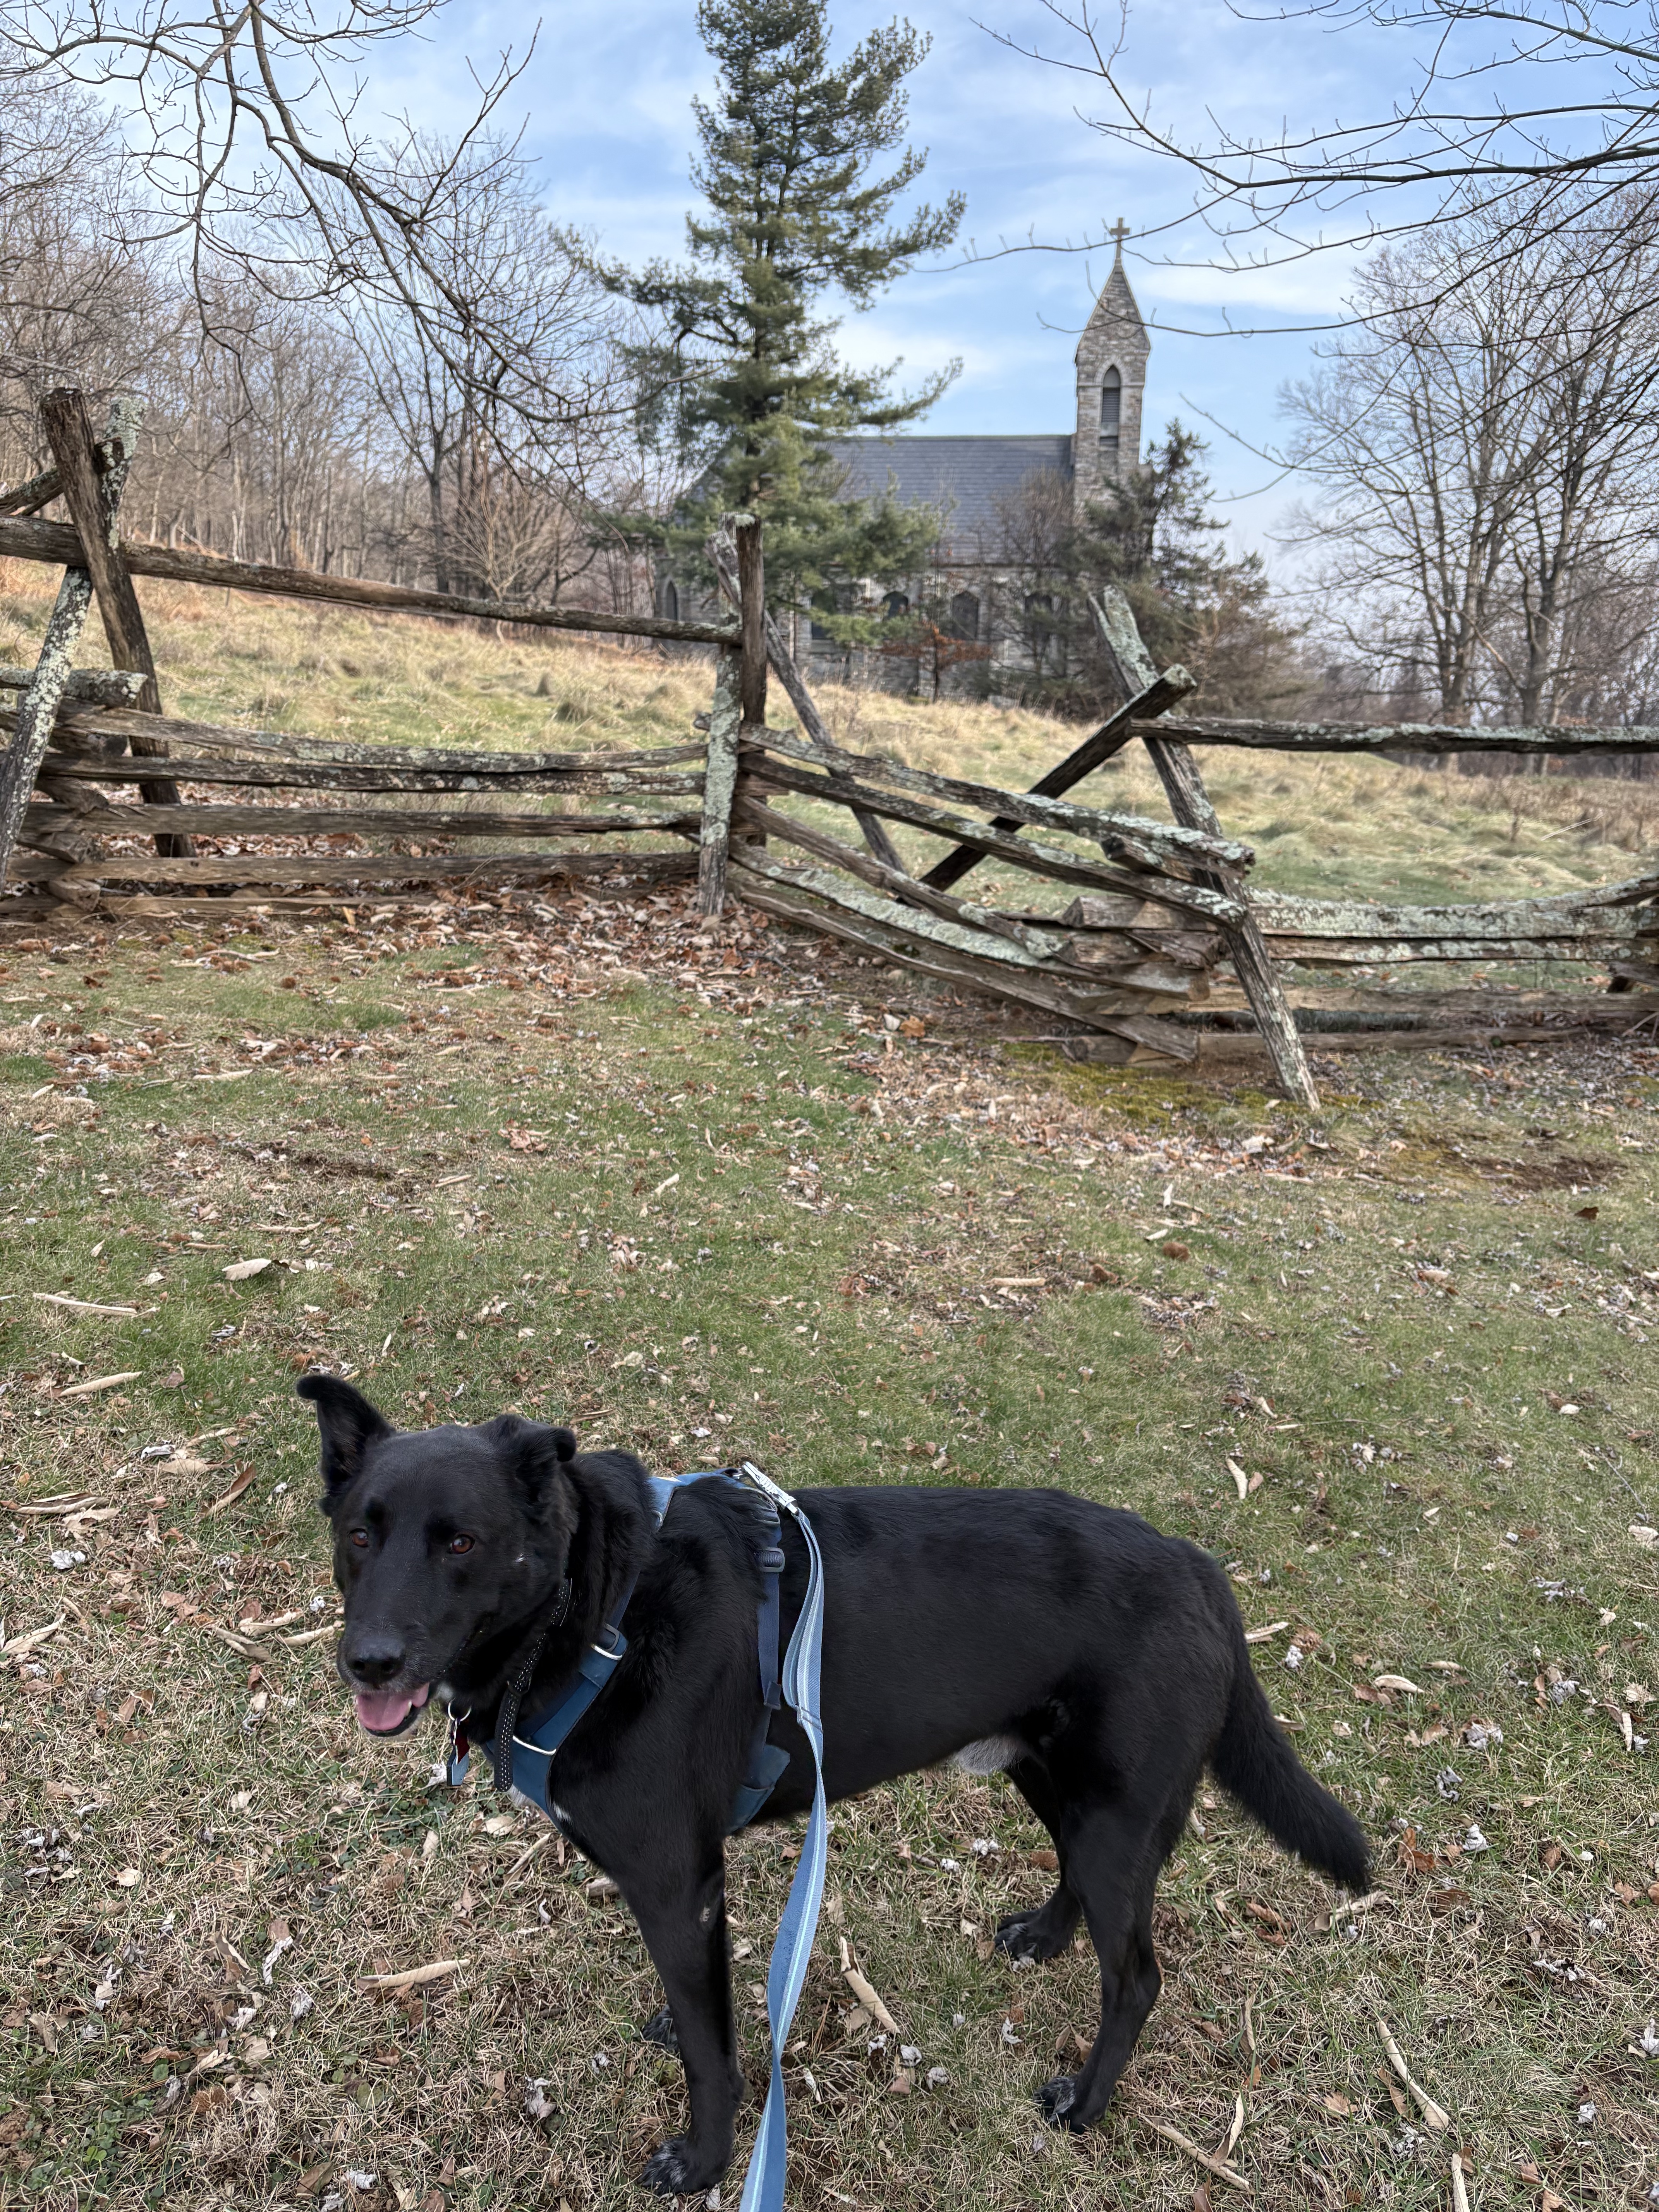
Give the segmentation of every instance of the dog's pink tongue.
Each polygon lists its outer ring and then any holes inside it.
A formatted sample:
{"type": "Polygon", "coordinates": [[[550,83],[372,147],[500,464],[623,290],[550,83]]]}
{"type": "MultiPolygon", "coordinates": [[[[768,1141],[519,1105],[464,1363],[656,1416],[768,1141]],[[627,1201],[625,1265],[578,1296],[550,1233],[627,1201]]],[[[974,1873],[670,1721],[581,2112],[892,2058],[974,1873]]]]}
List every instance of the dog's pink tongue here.
{"type": "Polygon", "coordinates": [[[413,1709],[423,1706],[428,1698],[429,1686],[421,1685],[413,1692],[356,1693],[354,1702],[360,1724],[368,1732],[385,1733],[398,1728],[413,1709]]]}

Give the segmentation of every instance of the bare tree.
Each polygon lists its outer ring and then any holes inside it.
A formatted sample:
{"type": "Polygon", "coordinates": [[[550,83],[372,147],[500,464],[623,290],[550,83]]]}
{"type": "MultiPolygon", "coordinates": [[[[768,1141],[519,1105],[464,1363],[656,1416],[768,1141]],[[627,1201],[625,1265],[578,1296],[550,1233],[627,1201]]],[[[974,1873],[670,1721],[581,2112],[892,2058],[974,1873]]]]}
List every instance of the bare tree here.
{"type": "MultiPolygon", "coordinates": [[[[1583,229],[1588,205],[1615,210],[1625,193],[1659,187],[1659,9],[1611,0],[1316,0],[1261,9],[1231,0],[1240,21],[1303,24],[1310,42],[1340,29],[1378,29],[1407,48],[1382,82],[1410,81],[1410,92],[1355,121],[1310,116],[1264,136],[1207,113],[1202,136],[1155,114],[1152,97],[1132,82],[1129,0],[1097,9],[1091,0],[1042,0],[1060,33],[1054,50],[996,32],[1004,45],[1100,87],[1105,105],[1085,120],[1109,142],[1176,165],[1192,178],[1194,211],[1217,240],[1207,264],[1238,272],[1462,222],[1472,187],[1488,207],[1522,221],[1519,234],[1497,222],[1486,243],[1494,262],[1522,257],[1547,226],[1583,229]]],[[[1616,219],[1602,225],[1606,268],[1616,265],[1616,219]]],[[[1431,307],[1452,295],[1425,289],[1417,304],[1431,307]]],[[[1060,250],[1100,251],[1097,236],[1060,250]]],[[[1306,82],[1323,76],[1311,52],[1306,82]]]]}
{"type": "Polygon", "coordinates": [[[1319,373],[1287,390],[1283,404],[1297,428],[1285,457],[1320,489],[1294,520],[1292,537],[1316,554],[1326,629],[1346,656],[1370,666],[1374,687],[1395,696],[1426,694],[1440,720],[1480,720],[1492,707],[1529,724],[1547,719],[1572,687],[1586,611],[1648,563],[1659,414],[1658,197],[1626,193],[1613,214],[1624,246],[1615,270],[1595,248],[1607,210],[1599,198],[1586,207],[1589,251],[1549,195],[1526,255],[1509,251],[1515,213],[1466,203],[1459,222],[1373,258],[1357,291],[1357,325],[1323,347],[1319,373]]]}
{"type": "Polygon", "coordinates": [[[205,326],[228,270],[293,300],[369,304],[406,319],[421,347],[452,380],[547,434],[567,435],[611,407],[614,386],[578,355],[553,362],[528,350],[520,301],[465,282],[470,262],[455,244],[472,234],[493,200],[521,189],[524,165],[515,141],[495,120],[521,65],[507,57],[481,88],[471,125],[443,147],[400,123],[370,130],[365,55],[415,34],[439,14],[443,0],[246,0],[234,13],[219,0],[0,0],[0,69],[18,85],[53,87],[66,78],[93,87],[118,111],[143,199],[126,209],[121,241],[145,250],[169,241],[184,246],[205,326]]]}
{"type": "Polygon", "coordinates": [[[150,259],[124,253],[118,237],[131,210],[121,171],[119,140],[112,121],[89,98],[61,82],[26,88],[0,74],[0,474],[13,483],[48,465],[36,410],[44,392],[69,380],[105,388],[131,384],[153,343],[166,341],[175,313],[150,259]]]}
{"type": "MultiPolygon", "coordinates": [[[[613,339],[622,309],[595,274],[584,248],[544,216],[521,165],[503,160],[482,187],[459,201],[428,247],[455,314],[459,349],[434,351],[422,323],[400,300],[374,299],[354,323],[367,374],[390,431],[425,488],[430,563],[441,587],[491,598],[553,594],[590,566],[594,551],[579,520],[586,478],[627,434],[623,368],[613,339]],[[556,395],[580,388],[592,403],[576,413],[561,412],[556,395]],[[498,356],[505,343],[514,366],[505,374],[498,356]],[[544,389],[540,401],[528,394],[532,381],[544,389]]],[[[445,146],[416,141],[418,155],[432,175],[442,173],[451,157],[445,146]]]]}

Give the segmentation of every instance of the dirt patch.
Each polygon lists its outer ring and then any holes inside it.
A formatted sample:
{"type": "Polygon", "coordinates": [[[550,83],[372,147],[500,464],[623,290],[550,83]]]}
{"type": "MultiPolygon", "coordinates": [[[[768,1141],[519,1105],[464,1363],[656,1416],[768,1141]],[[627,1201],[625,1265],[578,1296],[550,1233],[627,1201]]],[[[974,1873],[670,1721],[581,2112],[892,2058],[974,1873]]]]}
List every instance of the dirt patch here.
{"type": "Polygon", "coordinates": [[[1599,1187],[1616,1180],[1623,1170],[1620,1162],[1565,1154],[1516,1161],[1489,1157],[1462,1155],[1465,1164],[1488,1179],[1522,1191],[1599,1187]]]}

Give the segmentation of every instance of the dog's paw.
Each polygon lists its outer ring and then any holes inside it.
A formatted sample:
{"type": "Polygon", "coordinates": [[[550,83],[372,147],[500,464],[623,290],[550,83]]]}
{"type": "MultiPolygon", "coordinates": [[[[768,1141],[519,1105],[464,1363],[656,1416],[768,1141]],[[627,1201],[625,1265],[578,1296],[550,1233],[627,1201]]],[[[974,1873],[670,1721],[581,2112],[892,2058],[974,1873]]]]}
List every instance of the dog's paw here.
{"type": "Polygon", "coordinates": [[[1036,2094],[1036,2101],[1044,2118],[1052,2126],[1080,2133],[1084,2124],[1072,2117],[1076,2106],[1078,2094],[1078,2076],[1068,2075],[1056,2077],[1045,2083],[1036,2094]]]}
{"type": "Polygon", "coordinates": [[[1060,1955],[1068,1946],[1073,1930],[1057,1929],[1048,1917],[1047,1906],[1003,1919],[998,1925],[994,1940],[994,1948],[1006,1954],[1014,1963],[1042,1962],[1060,1955]]]}
{"type": "Polygon", "coordinates": [[[689,2138],[678,2137],[666,2140],[650,2155],[641,2176],[641,2185],[665,2197],[698,2193],[712,2188],[720,2181],[725,2162],[714,2163],[698,2155],[689,2138]]]}
{"type": "Polygon", "coordinates": [[[675,2056],[680,2056],[680,2047],[676,2027],[670,2008],[665,2003],[653,2014],[642,2027],[640,2032],[641,2040],[675,2056]]]}

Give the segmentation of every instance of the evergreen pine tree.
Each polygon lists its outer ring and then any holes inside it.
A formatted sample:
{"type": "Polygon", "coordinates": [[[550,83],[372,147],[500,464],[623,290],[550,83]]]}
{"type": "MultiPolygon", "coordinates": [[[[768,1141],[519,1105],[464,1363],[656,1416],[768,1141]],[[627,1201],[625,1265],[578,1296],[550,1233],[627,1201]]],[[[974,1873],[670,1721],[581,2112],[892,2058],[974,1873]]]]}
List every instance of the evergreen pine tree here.
{"type": "Polygon", "coordinates": [[[964,209],[961,194],[895,219],[896,205],[921,176],[927,155],[906,146],[889,167],[881,161],[902,139],[908,105],[903,82],[925,58],[930,42],[902,21],[869,33],[839,65],[830,62],[825,0],[699,0],[698,28],[720,72],[714,104],[693,103],[702,152],[691,172],[708,212],[688,218],[689,264],[605,271],[607,283],[659,319],[660,336],[635,356],[647,391],[654,394],[656,425],[702,472],[698,491],[652,534],[688,572],[702,573],[699,551],[714,517],[725,509],[748,509],[765,520],[769,599],[803,605],[849,576],[896,580],[921,565],[939,520],[892,501],[845,500],[829,441],[852,430],[890,430],[922,415],[954,377],[953,365],[908,394],[894,392],[891,370],[862,374],[839,361],[831,344],[839,323],[823,309],[837,298],[863,309],[897,276],[953,240],[964,209]]]}
{"type": "MultiPolygon", "coordinates": [[[[1113,583],[1125,592],[1152,659],[1160,667],[1180,661],[1200,678],[1201,704],[1211,714],[1251,714],[1282,706],[1306,685],[1295,658],[1295,635],[1279,621],[1272,607],[1270,582],[1259,555],[1229,557],[1224,546],[1224,525],[1210,515],[1211,483],[1202,465],[1207,449],[1200,438],[1172,420],[1163,441],[1152,443],[1143,461],[1086,508],[1074,532],[1066,565],[1087,593],[1113,583]]],[[[1115,703],[1115,683],[1100,651],[1097,632],[1085,605],[1073,613],[1073,653],[1083,678],[1077,704],[1090,714],[1115,703]]]]}

